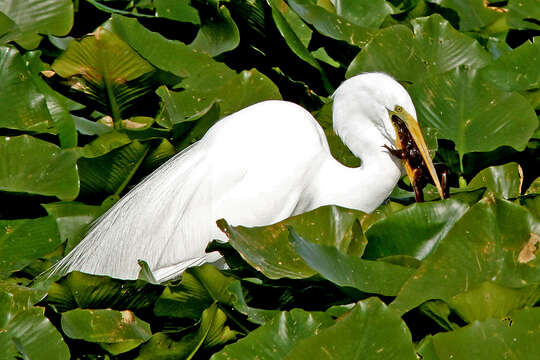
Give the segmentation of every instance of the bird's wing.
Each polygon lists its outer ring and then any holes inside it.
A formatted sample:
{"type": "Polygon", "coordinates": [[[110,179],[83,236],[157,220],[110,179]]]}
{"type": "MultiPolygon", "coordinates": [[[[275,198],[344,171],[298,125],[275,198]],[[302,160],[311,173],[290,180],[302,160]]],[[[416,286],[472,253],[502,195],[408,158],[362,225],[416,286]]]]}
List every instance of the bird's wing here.
{"type": "Polygon", "coordinates": [[[216,259],[215,255],[210,256],[204,252],[207,242],[217,230],[210,209],[202,207],[212,202],[200,200],[208,195],[208,188],[204,182],[207,169],[204,144],[196,143],[171,159],[134,188],[94,223],[84,239],[69,253],[52,268],[51,274],[75,271],[105,275],[125,279],[136,279],[140,270],[138,259],[145,260],[152,270],[163,268],[163,276],[157,276],[158,281],[180,273],[187,267],[216,259]]]}

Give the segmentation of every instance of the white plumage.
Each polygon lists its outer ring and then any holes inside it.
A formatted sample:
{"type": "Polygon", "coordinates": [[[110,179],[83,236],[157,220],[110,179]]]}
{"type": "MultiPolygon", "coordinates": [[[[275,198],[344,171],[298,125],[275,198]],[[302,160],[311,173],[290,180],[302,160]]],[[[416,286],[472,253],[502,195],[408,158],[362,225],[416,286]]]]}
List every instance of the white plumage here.
{"type": "Polygon", "coordinates": [[[266,101],[251,106],[226,117],[214,125],[202,139],[169,160],[126,195],[95,223],[84,239],[54,267],[53,273],[66,273],[74,270],[124,279],[136,279],[139,272],[138,258],[146,261],[159,282],[176,277],[188,267],[219,260],[219,253],[205,253],[206,246],[212,239],[227,240],[216,225],[215,221],[223,217],[232,225],[256,226],[272,224],[293,215],[331,204],[370,212],[380,205],[394,188],[402,173],[401,162],[384,149],[383,145],[395,147],[396,134],[388,113],[399,106],[416,119],[415,107],[405,89],[388,75],[377,73],[357,75],[344,82],[334,94],[333,117],[334,129],[351,151],[363,161],[359,168],[349,168],[336,161],[331,155],[323,130],[309,112],[297,105],[283,101],[266,101]]]}

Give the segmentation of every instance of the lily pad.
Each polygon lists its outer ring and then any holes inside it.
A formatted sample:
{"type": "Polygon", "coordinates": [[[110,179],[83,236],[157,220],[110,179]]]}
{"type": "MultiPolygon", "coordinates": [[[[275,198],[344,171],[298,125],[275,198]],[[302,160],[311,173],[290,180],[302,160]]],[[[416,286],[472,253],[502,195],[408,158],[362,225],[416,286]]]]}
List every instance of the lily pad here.
{"type": "Polygon", "coordinates": [[[352,45],[359,46],[363,46],[375,35],[376,30],[354,24],[348,20],[331,12],[309,0],[288,0],[289,5],[304,21],[312,25],[321,34],[336,40],[340,40],[345,41],[352,45]]]}
{"type": "Polygon", "coordinates": [[[337,16],[338,15],[346,19],[352,23],[363,27],[376,28],[380,27],[387,15],[394,13],[392,7],[385,0],[337,0],[335,3],[337,16]]]}
{"type": "Polygon", "coordinates": [[[63,313],[61,319],[62,329],[68,337],[75,339],[83,339],[86,341],[104,344],[104,348],[114,355],[128,351],[149,340],[151,336],[150,325],[136,316],[130,310],[119,311],[108,309],[100,309],[96,310],[86,309],[76,309],[63,313]]]}
{"type": "Polygon", "coordinates": [[[142,96],[151,91],[153,67],[141,57],[115,34],[102,28],[98,28],[95,32],[79,40],[73,40],[63,54],[55,60],[51,67],[60,76],[70,80],[72,90],[81,91],[94,101],[102,112],[111,115],[117,128],[121,127],[122,113],[135,101],[142,96]]]}
{"type": "Polygon", "coordinates": [[[333,324],[334,322],[331,316],[321,312],[309,312],[299,309],[294,309],[289,312],[282,311],[264,325],[252,332],[246,337],[233,344],[227,346],[221,351],[212,356],[212,360],[242,359],[249,360],[256,358],[262,360],[266,359],[269,360],[285,358],[290,351],[302,340],[315,335],[321,330],[333,324]]]}
{"type": "Polygon", "coordinates": [[[183,318],[183,317],[199,319],[203,311],[216,301],[228,305],[232,303],[232,296],[227,289],[235,279],[224,275],[212,265],[202,265],[204,266],[190,268],[182,274],[182,281],[178,286],[171,285],[167,286],[162,294],[155,304],[154,313],[158,316],[165,316],[183,318]]]}
{"type": "Polygon", "coordinates": [[[409,330],[399,315],[389,308],[377,298],[370,298],[356,304],[352,310],[339,318],[335,324],[319,331],[316,335],[305,339],[290,351],[284,359],[290,360],[295,359],[346,359],[357,360],[388,359],[397,358],[405,360],[412,360],[416,358],[409,330]]]}
{"type": "Polygon", "coordinates": [[[442,75],[429,78],[410,87],[409,90],[416,106],[419,122],[425,126],[437,128],[439,132],[439,138],[448,139],[454,141],[456,149],[461,157],[467,152],[485,152],[494,150],[498,147],[508,145],[520,151],[524,149],[539,124],[533,109],[526,99],[516,93],[510,93],[502,91],[482,78],[476,70],[459,67],[442,75]]]}
{"type": "Polygon", "coordinates": [[[185,106],[183,110],[185,114],[194,114],[208,107],[216,101],[220,101],[220,106],[223,116],[227,115],[253,104],[265,100],[282,98],[277,88],[265,75],[254,69],[245,70],[238,74],[224,64],[217,62],[204,53],[197,52],[180,42],[168,40],[156,33],[151,32],[138,23],[135,19],[130,19],[119,16],[113,16],[109,27],[140,54],[158,68],[172,73],[185,79],[181,82],[183,102],[185,106]]]}
{"type": "Polygon", "coordinates": [[[290,232],[290,239],[296,251],[309,266],[325,278],[340,286],[349,287],[353,287],[363,292],[379,294],[387,296],[395,296],[405,281],[414,273],[414,269],[396,265],[382,261],[365,260],[357,256],[351,256],[342,253],[334,247],[314,244],[301,238],[291,227],[290,232]]]}
{"type": "Polygon", "coordinates": [[[213,57],[234,49],[240,44],[240,33],[238,28],[226,7],[222,5],[215,10],[215,14],[212,16],[205,17],[195,38],[189,46],[191,49],[205,53],[213,57]]]}
{"type": "Polygon", "coordinates": [[[506,91],[523,91],[536,90],[540,89],[540,69],[536,65],[540,60],[540,40],[532,42],[527,41],[523,45],[503,54],[493,63],[481,70],[482,76],[496,85],[500,88],[506,91]]]}
{"type": "Polygon", "coordinates": [[[470,291],[488,281],[504,287],[517,289],[540,284],[539,258],[519,257],[523,249],[528,249],[528,244],[532,233],[527,210],[510,202],[491,197],[487,197],[470,208],[453,227],[444,239],[439,242],[439,246],[431,256],[425,259],[414,275],[405,283],[391,307],[402,313],[406,312],[428,300],[440,299],[450,303],[456,295],[470,291]]]}
{"type": "Polygon", "coordinates": [[[76,156],[68,151],[63,151],[54,144],[25,135],[14,137],[0,137],[0,152],[2,156],[0,160],[0,190],[15,192],[24,192],[43,195],[56,196],[63,200],[73,200],[79,192],[79,179],[76,164],[76,156]]]}
{"type": "Polygon", "coordinates": [[[414,83],[427,76],[444,73],[461,65],[466,65],[471,68],[481,68],[490,62],[490,56],[475,40],[453,29],[451,25],[438,14],[435,14],[425,18],[418,18],[412,21],[413,32],[403,25],[395,25],[381,30],[354,59],[349,66],[346,76],[349,77],[366,71],[382,71],[394,76],[397,80],[414,83]]]}
{"type": "Polygon", "coordinates": [[[4,0],[0,2],[0,11],[9,17],[17,26],[17,31],[9,35],[9,40],[15,40],[22,46],[29,49],[37,46],[43,37],[40,34],[48,34],[60,36],[67,35],[73,25],[74,15],[74,10],[72,0],[37,0],[15,1],[4,0]]]}
{"type": "Polygon", "coordinates": [[[13,48],[2,46],[0,49],[0,61],[2,64],[0,71],[0,81],[3,85],[0,89],[0,111],[3,115],[0,121],[0,127],[20,130],[24,130],[36,132],[53,132],[53,126],[52,119],[47,107],[45,95],[39,92],[32,80],[32,74],[26,66],[23,58],[17,50],[13,48]]]}
{"type": "Polygon", "coordinates": [[[470,188],[485,187],[496,196],[507,199],[516,198],[520,195],[522,179],[520,174],[521,170],[517,163],[509,163],[504,165],[490,167],[481,171],[472,179],[468,185],[470,188]]]}
{"type": "Polygon", "coordinates": [[[509,359],[531,360],[536,359],[540,349],[537,339],[540,334],[540,308],[536,307],[512,312],[506,319],[488,319],[484,321],[477,321],[458,330],[434,335],[431,339],[431,357],[425,355],[425,350],[421,352],[425,359],[433,360],[452,359],[458,360],[479,359],[497,359],[503,356],[509,359]]]}
{"type": "Polygon", "coordinates": [[[443,202],[430,202],[414,204],[406,208],[388,215],[383,219],[373,224],[366,232],[368,243],[364,256],[367,260],[396,255],[407,255],[412,256],[419,260],[426,258],[436,247],[469,208],[464,202],[451,199],[443,202]]]}
{"type": "Polygon", "coordinates": [[[325,206],[307,213],[295,216],[273,225],[258,227],[229,226],[224,220],[218,221],[218,225],[227,235],[231,244],[249,264],[270,278],[275,279],[284,277],[295,278],[307,278],[317,273],[310,268],[294,250],[288,239],[288,233],[287,226],[294,228],[299,235],[315,243],[332,246],[345,253],[349,252],[361,255],[363,248],[362,244],[365,242],[361,227],[356,218],[364,213],[353,210],[331,206],[325,206]]]}
{"type": "Polygon", "coordinates": [[[191,1],[189,0],[155,0],[154,3],[156,7],[156,14],[157,16],[182,22],[187,22],[199,25],[201,22],[198,11],[190,5],[191,1]]]}
{"type": "Polygon", "coordinates": [[[427,1],[456,11],[459,16],[459,27],[461,31],[468,31],[483,28],[497,21],[500,17],[504,16],[504,11],[496,7],[490,7],[488,2],[481,0],[469,0],[465,1],[455,0],[429,0],[427,1]]]}
{"type": "Polygon", "coordinates": [[[527,29],[540,30],[540,25],[538,24],[538,20],[540,17],[540,9],[536,0],[509,0],[507,7],[508,11],[507,18],[508,25],[512,28],[519,29],[527,29]]]}

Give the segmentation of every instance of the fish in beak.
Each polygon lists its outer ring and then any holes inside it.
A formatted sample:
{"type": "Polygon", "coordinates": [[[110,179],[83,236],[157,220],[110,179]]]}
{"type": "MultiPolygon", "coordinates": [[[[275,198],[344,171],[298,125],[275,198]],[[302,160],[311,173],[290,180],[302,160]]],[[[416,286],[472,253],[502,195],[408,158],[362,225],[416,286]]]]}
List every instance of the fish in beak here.
{"type": "Polygon", "coordinates": [[[395,143],[397,150],[385,146],[393,155],[399,158],[403,161],[407,174],[414,190],[417,202],[423,201],[423,188],[425,187],[427,180],[432,180],[437,189],[441,199],[448,198],[446,189],[447,185],[445,180],[444,191],[442,187],[434,165],[431,158],[421,130],[416,120],[400,106],[396,106],[394,110],[388,112],[397,134],[395,143]]]}

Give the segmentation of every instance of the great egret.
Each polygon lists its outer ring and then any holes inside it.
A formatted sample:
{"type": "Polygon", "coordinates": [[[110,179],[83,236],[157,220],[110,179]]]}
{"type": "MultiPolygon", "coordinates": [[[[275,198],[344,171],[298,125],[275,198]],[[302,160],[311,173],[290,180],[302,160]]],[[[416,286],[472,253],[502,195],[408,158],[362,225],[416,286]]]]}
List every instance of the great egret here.
{"type": "MultiPolygon", "coordinates": [[[[271,224],[318,207],[331,204],[372,212],[386,199],[401,177],[403,167],[396,146],[400,149],[396,120],[408,129],[409,140],[415,143],[442,197],[442,191],[416,118],[415,108],[408,93],[397,81],[384,73],[366,73],[351,78],[342,83],[333,95],[333,128],[354,155],[361,159],[362,165],[357,168],[346,167],[332,157],[323,130],[309,112],[297,105],[286,101],[265,101],[248,107],[224,118],[211,127],[202,139],[168,161],[127,194],[96,222],[83,240],[53,268],[52,273],[66,273],[74,270],[124,279],[136,279],[140,270],[138,260],[145,260],[159,283],[175,277],[189,267],[219,260],[219,253],[205,253],[206,245],[213,239],[228,240],[216,225],[216,220],[224,218],[232,225],[258,226],[271,224]]],[[[406,171],[413,175],[409,166],[406,171]]]]}

